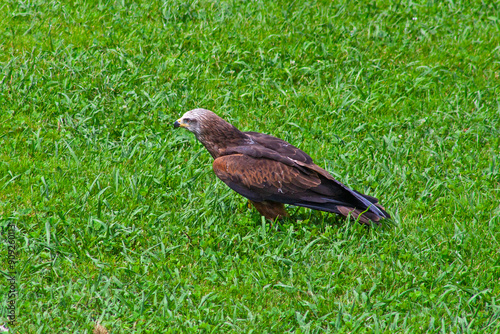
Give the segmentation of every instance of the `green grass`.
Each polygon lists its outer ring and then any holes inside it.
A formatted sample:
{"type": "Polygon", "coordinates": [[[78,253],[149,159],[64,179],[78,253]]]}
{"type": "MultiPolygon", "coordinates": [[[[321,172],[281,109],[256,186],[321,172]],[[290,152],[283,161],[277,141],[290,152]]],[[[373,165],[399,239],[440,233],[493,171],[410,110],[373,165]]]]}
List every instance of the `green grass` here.
{"type": "MultiPolygon", "coordinates": [[[[62,1],[2,1],[0,12],[0,227],[17,224],[17,326],[11,329],[18,333],[90,333],[97,319],[113,333],[208,332],[301,333],[347,332],[368,333],[500,333],[500,6],[494,1],[319,1],[284,3],[277,1],[62,1]],[[291,216],[276,229],[247,207],[247,201],[220,182],[211,171],[211,157],[189,132],[173,130],[172,123],[186,111],[197,106],[213,110],[243,130],[266,132],[284,139],[310,153],[316,163],[353,188],[379,198],[395,219],[371,230],[322,212],[290,208],[291,216]]],[[[7,283],[2,274],[0,324],[6,323],[7,283]]],[[[6,232],[2,234],[1,269],[7,266],[6,232]]]]}

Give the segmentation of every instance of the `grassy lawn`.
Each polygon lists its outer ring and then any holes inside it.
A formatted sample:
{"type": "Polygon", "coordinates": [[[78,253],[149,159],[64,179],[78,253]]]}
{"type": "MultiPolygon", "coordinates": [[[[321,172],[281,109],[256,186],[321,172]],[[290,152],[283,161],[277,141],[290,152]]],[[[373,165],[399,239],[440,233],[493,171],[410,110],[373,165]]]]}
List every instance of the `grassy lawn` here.
{"type": "Polygon", "coordinates": [[[16,325],[9,328],[16,333],[91,333],[97,320],[113,333],[284,333],[418,333],[500,333],[500,5],[494,1],[261,1],[16,1],[0,2],[0,273],[0,325],[7,323],[8,225],[16,224],[16,325]],[[273,134],[304,150],[340,181],[366,194],[378,197],[393,219],[371,229],[326,213],[290,207],[291,216],[273,227],[213,175],[209,153],[186,131],[174,130],[172,124],[183,112],[198,107],[211,109],[242,130],[273,134]]]}

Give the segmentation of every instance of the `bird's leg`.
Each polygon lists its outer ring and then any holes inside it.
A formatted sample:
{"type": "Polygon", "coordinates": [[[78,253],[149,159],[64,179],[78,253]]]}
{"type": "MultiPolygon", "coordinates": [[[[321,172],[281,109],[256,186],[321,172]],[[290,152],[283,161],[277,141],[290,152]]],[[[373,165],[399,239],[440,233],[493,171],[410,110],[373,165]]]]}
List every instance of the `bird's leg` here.
{"type": "Polygon", "coordinates": [[[273,222],[278,219],[289,216],[285,208],[283,203],[281,203],[270,201],[255,202],[250,200],[250,203],[252,203],[259,213],[265,217],[273,222]]]}

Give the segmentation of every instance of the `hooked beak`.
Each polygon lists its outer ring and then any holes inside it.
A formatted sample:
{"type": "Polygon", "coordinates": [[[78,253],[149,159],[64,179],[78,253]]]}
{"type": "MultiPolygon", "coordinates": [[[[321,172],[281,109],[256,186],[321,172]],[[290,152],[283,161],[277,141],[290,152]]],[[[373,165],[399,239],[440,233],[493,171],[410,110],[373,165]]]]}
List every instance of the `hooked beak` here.
{"type": "Polygon", "coordinates": [[[174,124],[174,128],[183,127],[187,126],[186,125],[184,122],[183,124],[181,119],[179,119],[175,121],[174,124]]]}

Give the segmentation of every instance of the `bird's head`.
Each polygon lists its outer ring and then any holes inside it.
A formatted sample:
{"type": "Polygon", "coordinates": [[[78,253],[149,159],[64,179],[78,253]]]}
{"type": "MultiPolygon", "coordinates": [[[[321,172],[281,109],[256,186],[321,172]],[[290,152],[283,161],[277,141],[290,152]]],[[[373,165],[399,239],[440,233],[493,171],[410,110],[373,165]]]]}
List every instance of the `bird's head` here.
{"type": "Polygon", "coordinates": [[[203,135],[207,128],[207,125],[220,118],[214,113],[208,110],[204,109],[194,109],[187,112],[180,118],[174,122],[174,128],[180,127],[184,128],[191,132],[195,134],[198,138],[203,135]]]}
{"type": "Polygon", "coordinates": [[[173,124],[175,128],[182,127],[195,134],[196,138],[207,148],[213,157],[219,156],[219,150],[220,150],[231,145],[236,145],[246,139],[246,135],[214,113],[205,109],[195,109],[187,112],[173,124]]]}

